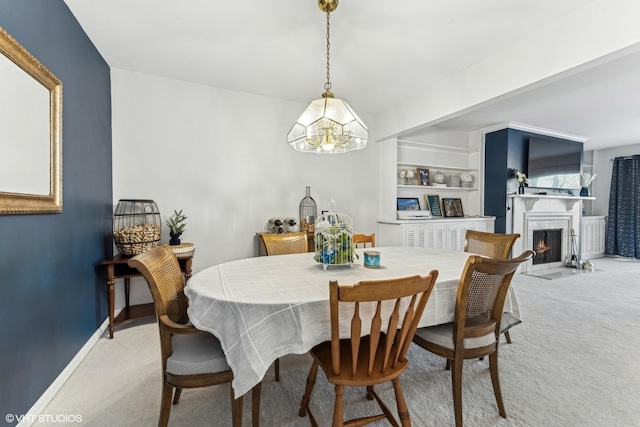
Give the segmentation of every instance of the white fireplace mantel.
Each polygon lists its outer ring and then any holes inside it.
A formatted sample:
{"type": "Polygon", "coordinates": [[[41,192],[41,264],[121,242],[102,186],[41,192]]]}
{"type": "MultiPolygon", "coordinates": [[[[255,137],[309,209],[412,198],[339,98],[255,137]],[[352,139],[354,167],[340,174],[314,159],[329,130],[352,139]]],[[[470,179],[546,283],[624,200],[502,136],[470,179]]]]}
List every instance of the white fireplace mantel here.
{"type": "Polygon", "coordinates": [[[557,194],[550,195],[534,194],[509,194],[508,197],[521,199],[525,204],[527,211],[531,211],[536,203],[540,200],[560,200],[564,202],[566,207],[566,211],[568,212],[572,211],[576,203],[583,200],[595,200],[595,197],[589,196],[576,196],[557,194]]]}
{"type": "Polygon", "coordinates": [[[534,230],[541,229],[558,228],[562,229],[562,261],[557,263],[549,263],[533,265],[532,260],[521,266],[520,271],[526,273],[537,270],[564,266],[565,259],[577,248],[577,255],[579,260],[580,235],[579,237],[581,214],[581,206],[578,202],[586,200],[595,200],[595,197],[588,197],[574,196],[567,194],[553,194],[549,195],[535,194],[509,194],[508,198],[511,212],[507,217],[507,232],[520,234],[521,238],[514,243],[513,254],[520,254],[525,250],[534,248],[533,235],[534,230]],[[578,247],[574,248],[573,239],[578,247]]]}

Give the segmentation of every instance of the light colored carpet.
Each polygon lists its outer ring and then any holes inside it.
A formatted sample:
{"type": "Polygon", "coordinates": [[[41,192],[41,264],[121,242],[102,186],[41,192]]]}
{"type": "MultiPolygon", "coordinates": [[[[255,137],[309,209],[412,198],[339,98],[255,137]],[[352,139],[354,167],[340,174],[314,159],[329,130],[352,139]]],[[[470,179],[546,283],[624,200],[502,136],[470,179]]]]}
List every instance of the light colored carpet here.
{"type": "MultiPolygon", "coordinates": [[[[511,330],[513,344],[503,343],[500,348],[500,368],[501,382],[508,418],[499,417],[492,390],[487,361],[469,360],[464,364],[463,417],[466,426],[522,426],[567,427],[640,426],[640,262],[614,258],[596,259],[597,272],[569,276],[548,280],[525,275],[516,275],[514,282],[524,322],[511,330]]],[[[156,324],[144,324],[116,331],[115,339],[102,338],[45,410],[44,414],[81,414],[84,426],[156,426],[158,419],[161,385],[158,332],[156,324]]],[[[450,371],[444,370],[444,360],[414,346],[409,353],[410,366],[401,378],[414,426],[454,426],[450,371]]],[[[297,414],[311,360],[309,355],[292,355],[281,358],[281,382],[275,382],[272,368],[267,374],[262,386],[261,426],[309,426],[308,418],[299,418],[297,414]]],[[[229,386],[222,385],[204,389],[184,390],[179,404],[172,406],[169,426],[231,426],[229,386]]],[[[311,404],[318,421],[324,426],[330,426],[334,391],[319,373],[311,404]]],[[[364,390],[349,390],[346,395],[345,412],[350,415],[377,409],[376,403],[366,401],[364,390]]],[[[394,408],[396,403],[390,386],[379,387],[384,400],[394,408]]],[[[244,426],[251,426],[250,397],[245,399],[244,426]]],[[[372,425],[389,425],[382,422],[372,425]]]]}

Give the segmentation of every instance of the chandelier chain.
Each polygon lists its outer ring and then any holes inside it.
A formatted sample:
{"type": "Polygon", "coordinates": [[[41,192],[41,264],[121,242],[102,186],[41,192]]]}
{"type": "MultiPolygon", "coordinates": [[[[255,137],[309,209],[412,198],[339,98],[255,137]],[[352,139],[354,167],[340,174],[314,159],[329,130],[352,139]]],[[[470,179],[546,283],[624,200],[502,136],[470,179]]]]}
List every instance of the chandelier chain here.
{"type": "Polygon", "coordinates": [[[335,153],[344,153],[349,151],[362,149],[366,147],[368,138],[368,131],[366,125],[361,121],[344,101],[340,99],[336,99],[331,91],[330,71],[330,13],[336,9],[339,0],[317,0],[319,8],[326,14],[326,82],[324,86],[325,90],[320,99],[314,100],[304,112],[291,129],[287,137],[289,145],[297,151],[306,152],[312,152],[320,154],[335,153]]]}
{"type": "Polygon", "coordinates": [[[330,74],[330,13],[328,10],[326,13],[327,22],[326,26],[327,30],[326,38],[327,42],[327,50],[326,54],[327,64],[326,63],[327,74],[326,72],[327,81],[325,84],[325,90],[328,91],[331,89],[330,74]]]}

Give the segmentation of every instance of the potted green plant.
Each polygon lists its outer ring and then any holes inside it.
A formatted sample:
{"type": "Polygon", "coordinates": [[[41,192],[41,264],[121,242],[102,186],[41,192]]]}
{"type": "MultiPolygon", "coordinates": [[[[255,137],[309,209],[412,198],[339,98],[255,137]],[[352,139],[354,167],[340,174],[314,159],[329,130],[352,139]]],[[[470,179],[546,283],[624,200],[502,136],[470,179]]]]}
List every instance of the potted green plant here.
{"type": "Polygon", "coordinates": [[[180,238],[181,234],[183,233],[186,226],[186,222],[187,216],[183,214],[182,210],[178,211],[174,211],[173,215],[167,219],[166,223],[170,230],[170,234],[171,238],[169,244],[172,245],[178,245],[181,243],[180,238]]]}

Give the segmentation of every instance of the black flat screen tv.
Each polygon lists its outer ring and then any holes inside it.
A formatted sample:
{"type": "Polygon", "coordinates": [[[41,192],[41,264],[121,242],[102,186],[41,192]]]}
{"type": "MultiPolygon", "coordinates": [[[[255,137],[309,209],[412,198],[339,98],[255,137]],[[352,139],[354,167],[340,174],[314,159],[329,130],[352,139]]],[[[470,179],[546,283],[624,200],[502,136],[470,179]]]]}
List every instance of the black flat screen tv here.
{"type": "Polygon", "coordinates": [[[583,154],[583,144],[579,142],[563,140],[555,140],[540,138],[530,138],[528,154],[528,187],[551,189],[581,189],[580,177],[583,154]]]}

